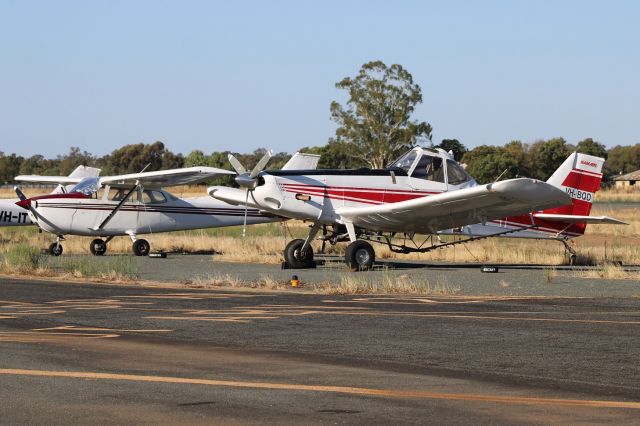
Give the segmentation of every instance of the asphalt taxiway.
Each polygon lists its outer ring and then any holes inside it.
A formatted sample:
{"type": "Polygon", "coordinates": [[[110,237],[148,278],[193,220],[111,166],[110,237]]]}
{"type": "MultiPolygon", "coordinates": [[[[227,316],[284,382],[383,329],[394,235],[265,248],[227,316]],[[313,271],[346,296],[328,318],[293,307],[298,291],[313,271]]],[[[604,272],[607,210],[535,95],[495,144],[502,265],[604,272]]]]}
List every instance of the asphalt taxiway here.
{"type": "Polygon", "coordinates": [[[0,290],[0,417],[4,423],[184,423],[359,423],[376,424],[401,423],[480,424],[599,423],[636,424],[640,414],[640,369],[637,356],[640,349],[640,298],[610,298],[527,296],[391,296],[369,295],[344,296],[224,290],[197,290],[2,279],[0,290]]]}

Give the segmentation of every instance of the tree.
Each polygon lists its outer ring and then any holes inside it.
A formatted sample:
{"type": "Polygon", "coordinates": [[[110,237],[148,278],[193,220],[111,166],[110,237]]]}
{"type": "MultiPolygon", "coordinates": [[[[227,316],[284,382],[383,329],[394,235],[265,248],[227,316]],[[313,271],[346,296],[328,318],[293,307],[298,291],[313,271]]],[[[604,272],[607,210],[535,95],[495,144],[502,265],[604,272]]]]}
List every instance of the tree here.
{"type": "Polygon", "coordinates": [[[566,159],[570,153],[570,150],[563,138],[554,138],[546,141],[538,141],[531,145],[528,152],[528,156],[527,167],[531,174],[531,177],[546,181],[566,159]]]}
{"type": "Polygon", "coordinates": [[[64,155],[58,155],[57,158],[59,162],[59,169],[61,175],[67,175],[71,173],[74,169],[81,165],[90,166],[94,165],[95,161],[95,157],[91,154],[86,151],[81,151],[79,147],[71,147],[68,154],[64,155]]]}
{"type": "Polygon", "coordinates": [[[576,145],[575,149],[577,152],[591,155],[607,159],[608,155],[606,148],[604,145],[595,141],[591,138],[588,138],[581,141],[576,145]]]}
{"type": "Polygon", "coordinates": [[[336,137],[329,142],[344,142],[353,145],[353,156],[359,158],[374,168],[382,168],[406,150],[415,146],[420,138],[431,139],[431,126],[426,122],[420,122],[410,119],[416,105],[422,102],[421,88],[413,82],[412,75],[397,63],[388,67],[381,61],[373,61],[363,65],[355,78],[347,77],[335,84],[337,88],[346,90],[349,94],[346,109],[336,101],[332,101],[330,109],[332,118],[339,126],[336,130],[336,137]]]}
{"type": "Polygon", "coordinates": [[[109,155],[104,157],[99,163],[103,169],[103,174],[116,174],[135,173],[143,170],[148,171],[160,170],[164,168],[182,167],[184,163],[184,159],[181,154],[176,155],[166,149],[162,142],[158,141],[152,144],[145,144],[141,143],[137,144],[126,145],[114,151],[109,155]]]}
{"type": "Polygon", "coordinates": [[[499,176],[501,180],[517,177],[519,173],[519,165],[514,157],[512,157],[504,147],[482,145],[467,152],[461,160],[466,165],[466,169],[470,175],[480,183],[487,183],[495,181],[499,176]]]}
{"type": "Polygon", "coordinates": [[[344,142],[339,142],[335,140],[331,140],[326,146],[306,147],[301,149],[300,152],[319,154],[320,156],[318,168],[323,169],[351,169],[363,167],[367,164],[362,158],[353,155],[353,149],[352,145],[344,142]]]}
{"type": "Polygon", "coordinates": [[[8,155],[4,155],[4,153],[0,152],[0,183],[5,183],[12,182],[15,176],[20,175],[20,168],[24,158],[15,154],[8,155]]]}
{"type": "Polygon", "coordinates": [[[605,165],[605,169],[607,169],[609,176],[629,173],[640,169],[640,143],[632,146],[622,146],[618,145],[608,151],[608,159],[605,165]]]}
{"type": "Polygon", "coordinates": [[[443,139],[441,143],[436,146],[448,152],[453,152],[454,159],[459,162],[468,150],[463,144],[456,139],[443,139]]]}

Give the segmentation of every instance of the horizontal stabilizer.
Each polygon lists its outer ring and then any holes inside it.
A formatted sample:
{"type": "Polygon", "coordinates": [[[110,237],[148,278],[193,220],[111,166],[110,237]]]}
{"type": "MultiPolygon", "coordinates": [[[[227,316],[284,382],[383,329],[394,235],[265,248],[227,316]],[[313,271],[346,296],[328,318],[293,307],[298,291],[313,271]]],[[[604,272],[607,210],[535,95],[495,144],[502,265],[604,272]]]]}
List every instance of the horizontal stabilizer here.
{"type": "Polygon", "coordinates": [[[539,213],[534,215],[534,217],[540,219],[548,221],[555,221],[571,223],[601,224],[609,224],[628,225],[628,223],[622,221],[611,217],[605,216],[593,216],[575,215],[555,214],[539,213]]]}

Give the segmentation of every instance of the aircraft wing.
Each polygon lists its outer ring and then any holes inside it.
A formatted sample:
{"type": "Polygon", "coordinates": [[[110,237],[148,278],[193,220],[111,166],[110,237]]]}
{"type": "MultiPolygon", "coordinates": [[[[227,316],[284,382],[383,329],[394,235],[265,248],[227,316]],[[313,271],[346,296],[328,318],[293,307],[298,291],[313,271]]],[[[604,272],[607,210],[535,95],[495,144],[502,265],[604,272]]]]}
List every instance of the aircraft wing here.
{"type": "Polygon", "coordinates": [[[19,175],[14,178],[15,181],[35,183],[41,183],[62,184],[62,185],[79,183],[84,177],[62,176],[55,176],[33,175],[19,175]]]}
{"type": "Polygon", "coordinates": [[[548,221],[557,221],[571,223],[603,224],[607,224],[628,225],[628,223],[611,217],[605,216],[588,216],[572,215],[556,214],[536,213],[534,217],[548,221]]]}
{"type": "Polygon", "coordinates": [[[356,226],[376,231],[431,233],[438,231],[515,215],[525,214],[545,209],[571,204],[570,196],[564,191],[552,185],[534,179],[518,178],[438,194],[401,202],[362,207],[345,207],[335,210],[344,223],[351,223],[356,226]]]}
{"type": "Polygon", "coordinates": [[[233,171],[210,167],[191,167],[176,169],[146,172],[103,177],[100,180],[101,185],[124,186],[132,186],[139,184],[147,188],[158,188],[171,186],[191,184],[207,180],[217,176],[226,175],[236,175],[233,171]]]}

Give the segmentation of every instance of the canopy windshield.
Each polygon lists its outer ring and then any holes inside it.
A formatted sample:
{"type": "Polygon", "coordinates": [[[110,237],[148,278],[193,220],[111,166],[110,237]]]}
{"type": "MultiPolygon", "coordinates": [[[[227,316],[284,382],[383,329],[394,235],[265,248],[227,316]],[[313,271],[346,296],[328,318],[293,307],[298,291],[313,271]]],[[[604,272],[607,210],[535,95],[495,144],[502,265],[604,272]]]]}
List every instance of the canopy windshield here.
{"type": "Polygon", "coordinates": [[[101,187],[100,183],[100,179],[97,177],[88,177],[83,179],[77,184],[71,188],[68,192],[73,193],[81,193],[87,195],[91,195],[97,192],[101,187]]]}

